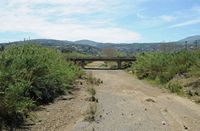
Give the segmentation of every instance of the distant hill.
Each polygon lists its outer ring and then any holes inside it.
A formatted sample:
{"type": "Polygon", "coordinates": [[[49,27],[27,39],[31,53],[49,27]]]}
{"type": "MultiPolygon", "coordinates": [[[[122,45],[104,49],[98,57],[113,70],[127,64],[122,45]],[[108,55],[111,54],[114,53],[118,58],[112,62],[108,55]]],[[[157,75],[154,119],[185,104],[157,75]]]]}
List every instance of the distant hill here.
{"type": "Polygon", "coordinates": [[[116,49],[120,51],[131,53],[140,52],[152,51],[167,50],[179,50],[186,47],[185,45],[187,44],[187,48],[193,48],[197,45],[200,45],[200,35],[195,35],[197,36],[192,36],[185,38],[184,39],[172,42],[165,42],[147,43],[105,43],[97,42],[89,40],[81,40],[73,42],[76,44],[88,45],[96,47],[100,49],[108,48],[112,48],[116,49]]]}
{"type": "Polygon", "coordinates": [[[183,45],[187,43],[188,44],[196,44],[196,43],[200,44],[200,35],[194,35],[196,36],[191,36],[177,41],[171,42],[163,42],[147,43],[105,43],[97,42],[89,40],[83,40],[75,41],[74,44],[88,45],[93,46],[100,48],[112,48],[123,49],[121,48],[125,49],[130,47],[135,48],[139,47],[140,49],[143,45],[143,47],[158,46],[156,45],[167,44],[175,44],[179,45],[179,44],[183,45]]]}
{"type": "Polygon", "coordinates": [[[190,44],[198,43],[199,45],[200,41],[200,35],[194,35],[196,36],[191,36],[183,39],[177,42],[179,42],[185,44],[185,43],[190,44]]]}
{"type": "Polygon", "coordinates": [[[100,49],[93,46],[87,45],[75,44],[75,43],[70,41],[66,41],[50,39],[32,39],[34,40],[23,41],[19,41],[7,43],[1,43],[1,45],[5,45],[18,44],[22,44],[26,43],[30,44],[35,43],[40,44],[42,45],[51,47],[56,48],[62,51],[69,52],[74,51],[90,54],[99,54],[97,53],[101,50],[100,49]]]}
{"type": "Polygon", "coordinates": [[[88,45],[92,46],[96,46],[97,47],[101,45],[99,44],[103,44],[102,43],[89,40],[80,40],[78,41],[74,41],[75,44],[88,45]]]}
{"type": "Polygon", "coordinates": [[[179,50],[186,47],[185,44],[187,44],[187,48],[193,48],[198,45],[200,45],[200,35],[195,35],[197,36],[191,36],[181,40],[172,42],[143,43],[105,43],[97,42],[89,40],[70,41],[64,40],[44,39],[35,39],[27,41],[19,41],[8,43],[1,43],[2,45],[19,44],[27,42],[25,43],[36,43],[47,46],[53,47],[61,50],[70,51],[76,51],[84,53],[93,54],[98,54],[102,49],[107,48],[113,48],[119,51],[121,51],[127,53],[131,53],[151,51],[169,50],[173,51],[174,50],[179,50]]]}

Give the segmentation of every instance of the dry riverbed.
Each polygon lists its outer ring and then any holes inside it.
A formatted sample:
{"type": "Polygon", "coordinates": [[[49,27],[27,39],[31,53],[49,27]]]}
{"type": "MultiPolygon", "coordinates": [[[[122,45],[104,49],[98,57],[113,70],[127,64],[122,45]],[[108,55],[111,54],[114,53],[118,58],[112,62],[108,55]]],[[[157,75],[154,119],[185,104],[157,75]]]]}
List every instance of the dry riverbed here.
{"type": "Polygon", "coordinates": [[[174,94],[168,93],[156,87],[153,87],[135,78],[131,75],[121,70],[91,70],[86,72],[92,72],[93,76],[102,80],[103,80],[103,84],[95,87],[97,92],[96,97],[98,100],[95,121],[93,122],[84,121],[84,114],[88,107],[89,103],[86,99],[88,96],[84,85],[77,87],[73,94],[68,94],[57,100],[52,104],[45,106],[43,106],[41,110],[35,112],[38,119],[35,125],[32,126],[31,130],[34,131],[104,131],[172,131],[200,131],[200,105],[194,103],[186,98],[180,97],[174,94]]]}
{"type": "Polygon", "coordinates": [[[35,121],[30,121],[28,125],[24,129],[20,129],[20,131],[30,131],[28,130],[35,131],[72,131],[74,126],[79,120],[83,120],[84,118],[84,114],[89,106],[89,102],[84,99],[88,98],[88,94],[86,91],[86,84],[85,80],[81,81],[78,82],[82,84],[78,84],[75,88],[64,95],[56,99],[54,102],[44,106],[40,106],[38,110],[32,113],[33,115],[33,120],[35,121]]]}
{"type": "Polygon", "coordinates": [[[99,108],[97,112],[96,122],[91,123],[93,124],[88,124],[84,122],[77,123],[74,130],[79,131],[135,131],[182,131],[186,130],[193,131],[200,131],[200,106],[185,98],[177,96],[177,95],[165,92],[159,88],[153,87],[135,78],[131,75],[123,71],[118,70],[112,71],[97,71],[91,71],[94,75],[94,76],[103,80],[103,84],[97,88],[97,97],[99,101],[99,108]]]}

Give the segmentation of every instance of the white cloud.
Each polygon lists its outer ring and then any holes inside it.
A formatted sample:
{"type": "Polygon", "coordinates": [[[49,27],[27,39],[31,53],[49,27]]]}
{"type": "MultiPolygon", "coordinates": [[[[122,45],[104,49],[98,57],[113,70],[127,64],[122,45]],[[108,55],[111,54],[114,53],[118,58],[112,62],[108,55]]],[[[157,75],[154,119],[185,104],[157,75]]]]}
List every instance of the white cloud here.
{"type": "Polygon", "coordinates": [[[79,18],[75,18],[76,14],[81,15],[91,16],[96,13],[101,12],[106,12],[112,14],[119,5],[120,3],[113,0],[67,0],[9,0],[9,2],[0,9],[0,32],[7,32],[5,31],[14,32],[29,32],[33,33],[42,38],[62,39],[69,40],[89,39],[98,41],[107,42],[133,42],[141,39],[141,35],[137,33],[130,30],[125,29],[116,25],[112,23],[112,20],[95,19],[95,18],[88,19],[84,22],[79,18]],[[51,7],[44,7],[47,5],[51,5],[51,7]],[[54,20],[48,20],[52,18],[54,20]]]}
{"type": "Polygon", "coordinates": [[[200,18],[196,19],[194,19],[190,20],[180,23],[170,26],[170,28],[174,28],[187,26],[191,25],[198,24],[200,23],[200,18]]]}
{"type": "Polygon", "coordinates": [[[196,6],[192,8],[193,11],[199,13],[200,13],[200,6],[196,6]]]}
{"type": "Polygon", "coordinates": [[[173,16],[167,15],[163,15],[159,17],[161,18],[161,19],[166,22],[171,22],[175,20],[176,18],[173,16]]]}
{"type": "Polygon", "coordinates": [[[105,42],[132,42],[140,39],[141,38],[139,34],[133,32],[125,29],[114,27],[108,27],[100,28],[87,25],[83,25],[76,23],[69,23],[55,24],[32,16],[20,17],[15,17],[15,18],[7,16],[8,17],[2,17],[1,16],[0,21],[2,28],[0,28],[0,31],[3,32],[7,31],[14,32],[25,32],[29,31],[38,35],[43,38],[61,39],[74,40],[84,39],[88,39],[105,42]]]}
{"type": "Polygon", "coordinates": [[[200,6],[195,6],[193,7],[188,10],[184,12],[182,11],[181,13],[180,11],[176,12],[177,13],[173,16],[175,16],[175,20],[179,20],[179,22],[177,22],[177,23],[170,26],[167,28],[177,28],[189,26],[195,25],[200,23],[200,6]]]}

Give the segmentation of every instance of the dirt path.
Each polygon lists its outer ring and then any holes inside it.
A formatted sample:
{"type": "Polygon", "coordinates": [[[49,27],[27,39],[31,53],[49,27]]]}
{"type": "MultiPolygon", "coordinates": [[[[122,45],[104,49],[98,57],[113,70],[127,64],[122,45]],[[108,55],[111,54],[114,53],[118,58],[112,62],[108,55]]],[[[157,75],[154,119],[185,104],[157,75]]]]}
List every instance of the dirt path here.
{"type": "Polygon", "coordinates": [[[86,88],[85,90],[86,85],[84,84],[76,87],[74,90],[67,94],[56,99],[54,103],[50,103],[49,105],[41,106],[40,105],[40,110],[34,112],[34,115],[36,119],[33,126],[29,127],[31,129],[27,129],[27,131],[31,130],[32,131],[72,131],[73,129],[74,124],[80,120],[84,119],[83,118],[83,115],[86,109],[87,109],[88,103],[85,99],[89,96],[87,96],[86,88]]]}
{"type": "Polygon", "coordinates": [[[102,79],[104,83],[99,86],[95,87],[97,92],[98,104],[97,102],[98,107],[96,121],[91,123],[84,121],[84,114],[88,107],[88,101],[84,100],[88,97],[86,90],[87,85],[83,83],[83,85],[78,86],[75,91],[71,94],[66,95],[58,99],[53,103],[46,106],[42,106],[41,110],[35,112],[36,118],[37,116],[36,124],[32,126],[31,131],[186,131],[184,130],[193,131],[200,131],[200,105],[198,105],[185,98],[183,98],[173,94],[165,92],[157,87],[152,87],[148,84],[135,78],[131,75],[123,71],[119,70],[112,71],[110,70],[95,70],[86,72],[92,72],[93,76],[102,79]]]}
{"type": "Polygon", "coordinates": [[[106,71],[100,70],[101,71],[95,70],[97,71],[91,71],[95,77],[99,78],[103,80],[103,84],[96,88],[97,90],[97,97],[99,101],[98,105],[99,105],[97,114],[98,114],[96,122],[91,123],[83,122],[79,122],[74,125],[74,130],[77,131],[182,131],[186,130],[193,131],[200,131],[200,105],[198,105],[185,98],[180,97],[173,94],[168,93],[164,92],[160,89],[149,85],[135,78],[129,74],[123,71],[118,70],[114,71],[104,70],[106,71]]]}

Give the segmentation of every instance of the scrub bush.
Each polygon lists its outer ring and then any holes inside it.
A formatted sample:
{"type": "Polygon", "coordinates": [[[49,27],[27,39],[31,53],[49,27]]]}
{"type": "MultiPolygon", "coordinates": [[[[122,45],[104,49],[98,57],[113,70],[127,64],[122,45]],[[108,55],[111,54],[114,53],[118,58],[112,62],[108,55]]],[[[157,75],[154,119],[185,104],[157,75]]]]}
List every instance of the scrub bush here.
{"type": "Polygon", "coordinates": [[[151,80],[155,80],[155,79],[159,81],[159,83],[166,83],[172,79],[177,75],[184,75],[184,74],[189,72],[190,68],[194,65],[195,61],[195,57],[194,52],[188,51],[182,51],[178,52],[170,53],[162,52],[158,52],[139,54],[136,58],[137,60],[132,67],[133,73],[135,73],[138,78],[142,79],[146,78],[151,80]]]}
{"type": "Polygon", "coordinates": [[[68,89],[69,85],[73,84],[74,80],[79,77],[82,73],[79,67],[76,66],[69,62],[66,62],[62,54],[54,49],[43,47],[39,45],[29,44],[22,45],[14,45],[7,48],[0,54],[0,128],[3,128],[3,125],[9,127],[13,127],[24,121],[28,114],[33,108],[33,107],[41,104],[45,104],[51,102],[58,96],[64,93],[66,89],[68,89]]]}

